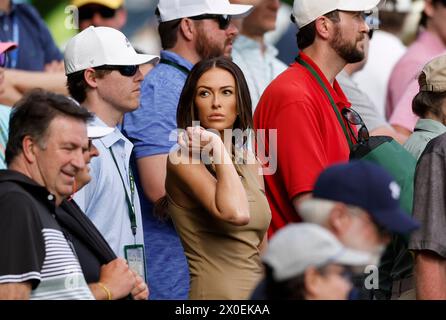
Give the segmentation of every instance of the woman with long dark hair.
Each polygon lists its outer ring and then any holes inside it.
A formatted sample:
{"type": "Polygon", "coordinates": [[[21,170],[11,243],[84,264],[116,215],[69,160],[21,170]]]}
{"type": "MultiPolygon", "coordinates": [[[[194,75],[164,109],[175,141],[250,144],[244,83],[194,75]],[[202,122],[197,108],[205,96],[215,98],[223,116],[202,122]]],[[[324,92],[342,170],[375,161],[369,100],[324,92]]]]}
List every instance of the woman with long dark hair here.
{"type": "Polygon", "coordinates": [[[179,148],[169,155],[167,167],[166,189],[167,211],[173,221],[182,241],[188,261],[191,278],[189,298],[193,299],[247,299],[262,275],[260,253],[266,242],[266,231],[270,223],[271,215],[264,189],[261,167],[255,157],[245,146],[250,135],[245,134],[252,128],[252,113],[250,96],[246,81],[240,69],[229,59],[222,57],[199,62],[192,70],[182,91],[177,113],[178,128],[183,130],[178,139],[179,148]]]}

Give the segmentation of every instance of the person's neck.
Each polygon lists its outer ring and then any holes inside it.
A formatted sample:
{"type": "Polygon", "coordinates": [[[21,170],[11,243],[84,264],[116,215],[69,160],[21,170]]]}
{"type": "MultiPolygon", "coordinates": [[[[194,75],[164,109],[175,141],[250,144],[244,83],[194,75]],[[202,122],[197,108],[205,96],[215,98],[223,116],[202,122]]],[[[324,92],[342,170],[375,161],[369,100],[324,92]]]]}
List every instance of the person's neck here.
{"type": "Polygon", "coordinates": [[[198,54],[195,49],[190,46],[182,45],[177,45],[173,48],[168,49],[168,51],[172,52],[180,56],[195,65],[197,63],[202,60],[200,56],[198,54]]]}
{"type": "Polygon", "coordinates": [[[352,76],[352,75],[356,70],[355,64],[347,64],[344,68],[343,70],[350,76],[352,76]]]}
{"type": "Polygon", "coordinates": [[[123,113],[115,108],[114,108],[104,101],[99,97],[95,95],[89,95],[83,104],[89,111],[93,113],[108,126],[113,128],[117,126],[121,121],[123,117],[123,113]]]}
{"type": "Polygon", "coordinates": [[[313,45],[301,51],[313,60],[313,61],[319,68],[325,76],[332,86],[335,78],[342,70],[346,64],[345,60],[340,57],[334,50],[326,46],[319,46],[313,45]]]}
{"type": "Polygon", "coordinates": [[[9,0],[0,0],[0,11],[4,12],[9,13],[9,12],[11,8],[11,1],[9,0]]]}
{"type": "Polygon", "coordinates": [[[424,117],[426,119],[427,119],[439,122],[444,124],[443,120],[442,118],[437,116],[431,112],[427,112],[424,117]]]}
{"type": "Polygon", "coordinates": [[[56,206],[59,206],[63,200],[63,197],[48,189],[41,177],[37,170],[35,166],[34,167],[28,163],[26,161],[23,154],[19,154],[14,161],[9,164],[8,169],[14,171],[18,172],[26,176],[32,180],[39,185],[46,188],[49,192],[55,196],[55,202],[56,206]]]}
{"type": "Polygon", "coordinates": [[[440,40],[444,47],[445,45],[446,47],[446,40],[444,37],[443,39],[442,33],[441,33],[433,26],[431,21],[428,21],[427,24],[426,28],[424,30],[431,34],[435,35],[435,37],[436,37],[440,40]]]}

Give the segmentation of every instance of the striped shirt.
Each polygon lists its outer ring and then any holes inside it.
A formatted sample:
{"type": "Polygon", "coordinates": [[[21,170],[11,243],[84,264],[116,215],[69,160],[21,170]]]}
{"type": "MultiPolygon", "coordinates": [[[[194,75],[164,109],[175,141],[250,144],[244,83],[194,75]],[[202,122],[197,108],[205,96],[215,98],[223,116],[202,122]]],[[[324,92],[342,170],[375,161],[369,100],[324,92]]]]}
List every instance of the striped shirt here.
{"type": "Polygon", "coordinates": [[[73,299],[91,300],[93,297],[85,281],[81,268],[77,259],[64,236],[59,230],[43,229],[42,233],[44,237],[46,254],[42,269],[40,274],[36,274],[40,279],[40,284],[31,294],[31,299],[39,300],[44,299],[55,299],[59,300],[66,299],[75,300],[73,299]]]}
{"type": "Polygon", "coordinates": [[[62,232],[60,227],[54,217],[56,208],[53,196],[44,188],[36,184],[29,178],[17,172],[9,170],[0,170],[0,284],[30,282],[32,286],[30,299],[41,300],[45,299],[84,300],[90,300],[94,298],[86,282],[74,250],[62,232]]]}

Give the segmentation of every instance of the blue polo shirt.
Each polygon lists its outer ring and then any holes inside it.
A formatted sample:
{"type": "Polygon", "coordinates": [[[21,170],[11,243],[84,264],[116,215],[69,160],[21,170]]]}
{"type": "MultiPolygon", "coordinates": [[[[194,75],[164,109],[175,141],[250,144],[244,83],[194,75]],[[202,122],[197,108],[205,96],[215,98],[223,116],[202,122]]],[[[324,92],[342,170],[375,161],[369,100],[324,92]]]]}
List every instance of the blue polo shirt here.
{"type": "Polygon", "coordinates": [[[60,61],[64,58],[56,45],[44,21],[35,8],[28,4],[12,4],[11,11],[7,14],[0,12],[0,41],[3,42],[13,41],[19,43],[19,48],[12,50],[9,55],[10,57],[7,67],[12,68],[31,71],[43,71],[45,65],[55,60],[60,61]]]}
{"type": "MultiPolygon", "coordinates": [[[[124,133],[134,145],[134,155],[136,159],[161,154],[167,154],[176,142],[176,112],[181,92],[187,77],[186,72],[169,64],[159,63],[145,78],[141,87],[141,98],[140,107],[133,112],[125,115],[122,128],[124,133]]],[[[153,206],[144,195],[137,175],[135,179],[139,187],[144,229],[144,240],[146,248],[147,273],[151,299],[187,299],[189,288],[189,272],[187,262],[180,239],[171,221],[162,222],[152,214],[153,206]]],[[[160,51],[161,59],[169,60],[189,70],[193,67],[191,63],[175,53],[167,51],[160,51]]]]}

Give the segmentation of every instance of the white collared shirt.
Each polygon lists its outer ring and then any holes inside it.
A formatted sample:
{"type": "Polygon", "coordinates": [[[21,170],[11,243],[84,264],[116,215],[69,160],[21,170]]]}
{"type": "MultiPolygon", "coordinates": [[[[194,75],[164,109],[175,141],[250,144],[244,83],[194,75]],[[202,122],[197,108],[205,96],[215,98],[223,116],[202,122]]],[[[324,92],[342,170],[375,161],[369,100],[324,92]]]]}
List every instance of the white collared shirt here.
{"type": "MultiPolygon", "coordinates": [[[[74,195],[74,199],[79,206],[92,221],[102,234],[111,247],[118,256],[124,258],[124,251],[123,249],[125,245],[133,245],[135,241],[132,232],[127,203],[122,181],[117,170],[116,166],[109,149],[111,147],[115,157],[126,186],[127,193],[131,198],[130,181],[129,177],[130,169],[130,156],[134,145],[116,127],[114,132],[100,139],[93,140],[94,144],[100,153],[98,157],[93,158],[90,164],[90,174],[93,178],[90,182],[74,195]]],[[[140,245],[144,243],[140,203],[137,189],[135,185],[133,198],[137,224],[136,243],[140,245]]],[[[96,116],[91,124],[99,126],[105,126],[107,125],[96,116]]]]}
{"type": "Polygon", "coordinates": [[[278,51],[275,47],[269,44],[265,44],[266,48],[264,54],[262,52],[260,43],[240,34],[234,42],[232,54],[233,61],[238,65],[243,72],[249,88],[252,101],[252,109],[253,113],[264,90],[275,78],[287,68],[285,64],[276,58],[278,51]]]}

